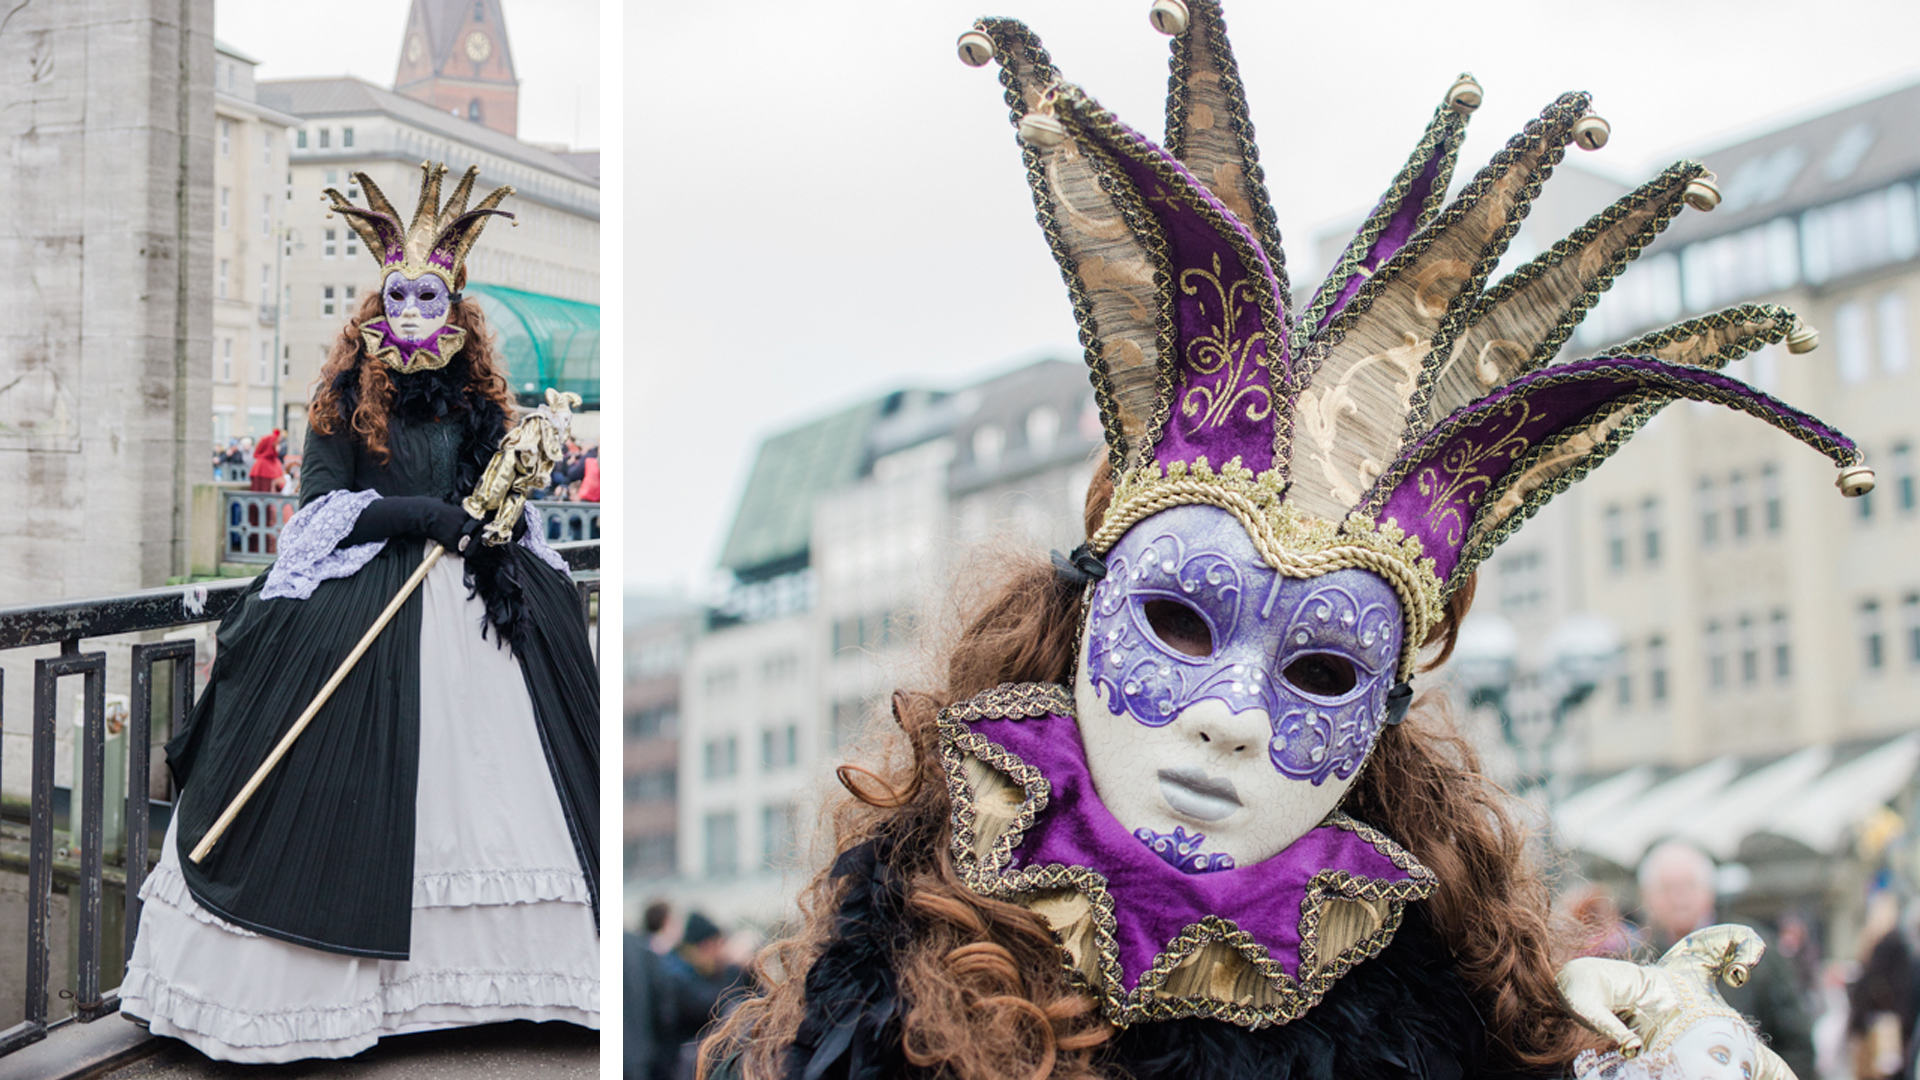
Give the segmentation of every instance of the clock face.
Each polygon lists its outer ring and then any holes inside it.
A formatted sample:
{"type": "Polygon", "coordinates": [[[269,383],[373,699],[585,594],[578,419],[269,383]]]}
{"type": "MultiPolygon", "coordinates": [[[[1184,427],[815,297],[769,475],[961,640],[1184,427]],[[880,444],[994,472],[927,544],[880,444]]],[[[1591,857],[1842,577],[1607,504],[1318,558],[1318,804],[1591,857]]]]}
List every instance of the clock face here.
{"type": "Polygon", "coordinates": [[[423,52],[423,44],[418,34],[409,38],[406,48],[406,60],[412,64],[418,62],[423,52]]]}
{"type": "Polygon", "coordinates": [[[468,35],[465,42],[465,50],[470,59],[477,63],[485,61],[491,53],[491,43],[485,33],[477,30],[468,35]]]}

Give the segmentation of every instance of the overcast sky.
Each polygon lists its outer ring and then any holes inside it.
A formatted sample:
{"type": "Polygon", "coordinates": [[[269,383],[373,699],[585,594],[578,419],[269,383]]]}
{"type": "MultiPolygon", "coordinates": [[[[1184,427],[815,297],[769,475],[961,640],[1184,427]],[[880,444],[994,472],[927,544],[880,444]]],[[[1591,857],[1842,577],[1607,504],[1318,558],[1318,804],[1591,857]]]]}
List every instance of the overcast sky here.
{"type": "MultiPolygon", "coordinates": [[[[625,153],[628,164],[626,477],[628,588],[698,590],[708,582],[759,440],[833,408],[900,385],[953,387],[1047,354],[1079,359],[1066,293],[1037,226],[993,68],[969,70],[954,57],[953,41],[985,7],[1026,20],[1046,42],[1057,67],[1136,128],[1157,138],[1163,129],[1167,40],[1148,27],[1146,0],[847,0],[834,4],[734,0],[636,9],[627,15],[625,153]]],[[[1562,90],[1589,90],[1613,129],[1610,145],[1579,163],[1635,184],[1678,156],[1701,156],[1731,141],[1920,79],[1920,3],[1766,0],[1710,4],[1671,0],[1491,0],[1477,4],[1229,2],[1226,11],[1296,285],[1318,280],[1310,243],[1317,230],[1367,210],[1404,160],[1457,73],[1471,70],[1487,90],[1455,175],[1460,182],[1562,90]]]]}
{"type": "MultiPolygon", "coordinates": [[[[351,75],[390,88],[398,65],[411,0],[328,0],[323,4],[292,4],[282,0],[215,0],[215,34],[221,42],[260,61],[256,74],[261,79],[351,75]]],[[[516,75],[520,81],[519,137],[530,142],[559,143],[578,148],[599,148],[598,0],[501,0],[516,75]]]]}

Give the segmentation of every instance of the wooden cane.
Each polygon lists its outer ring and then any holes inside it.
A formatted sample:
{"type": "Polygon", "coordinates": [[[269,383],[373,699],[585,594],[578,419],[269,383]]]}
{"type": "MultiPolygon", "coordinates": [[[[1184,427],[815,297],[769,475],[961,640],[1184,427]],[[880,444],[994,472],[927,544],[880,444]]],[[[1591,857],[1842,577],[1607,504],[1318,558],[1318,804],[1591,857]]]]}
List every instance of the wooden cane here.
{"type": "Polygon", "coordinates": [[[313,700],[286,733],[190,854],[189,860],[197,864],[202,861],[271,771],[345,678],[361,657],[444,553],[445,549],[436,542],[431,542],[420,564],[313,700]]]}

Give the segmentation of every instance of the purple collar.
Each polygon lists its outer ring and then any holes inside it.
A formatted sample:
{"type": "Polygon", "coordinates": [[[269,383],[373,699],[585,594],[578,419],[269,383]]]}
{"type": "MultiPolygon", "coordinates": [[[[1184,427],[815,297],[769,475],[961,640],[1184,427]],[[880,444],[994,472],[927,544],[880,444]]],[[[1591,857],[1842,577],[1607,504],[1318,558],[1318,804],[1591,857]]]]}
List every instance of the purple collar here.
{"type": "Polygon", "coordinates": [[[1353,965],[1379,953],[1399,926],[1404,902],[1430,894],[1434,875],[1389,837],[1338,812],[1276,856],[1251,866],[1200,873],[1184,873],[1156,854],[1111,816],[1093,788],[1068,688],[1046,684],[1009,684],[948,708],[941,720],[942,755],[954,804],[953,853],[963,881],[979,894],[1026,904],[1049,921],[1066,947],[1070,975],[1093,989],[1111,1023],[1205,1015],[1250,1027],[1287,1022],[1306,1012],[1353,965]]]}
{"type": "Polygon", "coordinates": [[[361,333],[371,355],[384,360],[399,371],[406,372],[437,369],[445,366],[464,344],[465,332],[449,324],[439,328],[422,341],[416,342],[407,341],[394,334],[388,320],[383,317],[371,320],[361,325],[361,333]]]}

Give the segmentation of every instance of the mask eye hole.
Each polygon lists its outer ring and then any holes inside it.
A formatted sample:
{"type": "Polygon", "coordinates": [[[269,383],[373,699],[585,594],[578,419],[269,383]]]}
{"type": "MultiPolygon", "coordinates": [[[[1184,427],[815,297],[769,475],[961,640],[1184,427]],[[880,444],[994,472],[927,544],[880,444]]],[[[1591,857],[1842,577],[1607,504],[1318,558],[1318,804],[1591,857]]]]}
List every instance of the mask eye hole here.
{"type": "Polygon", "coordinates": [[[435,299],[436,294],[430,290],[419,293],[419,299],[423,302],[430,302],[435,299]]]}
{"type": "Polygon", "coordinates": [[[401,301],[405,299],[404,295],[400,290],[396,289],[389,292],[388,297],[395,301],[401,301]]]}
{"type": "Polygon", "coordinates": [[[1171,649],[1188,656],[1203,657],[1213,654],[1213,645],[1209,624],[1195,611],[1181,602],[1170,600],[1150,600],[1144,606],[1144,613],[1156,636],[1171,649]]]}
{"type": "Polygon", "coordinates": [[[1283,675],[1287,682],[1303,692],[1320,697],[1339,697],[1351,691],[1357,684],[1357,674],[1353,663],[1344,657],[1329,653],[1309,653],[1293,660],[1284,670],[1283,675]]]}

